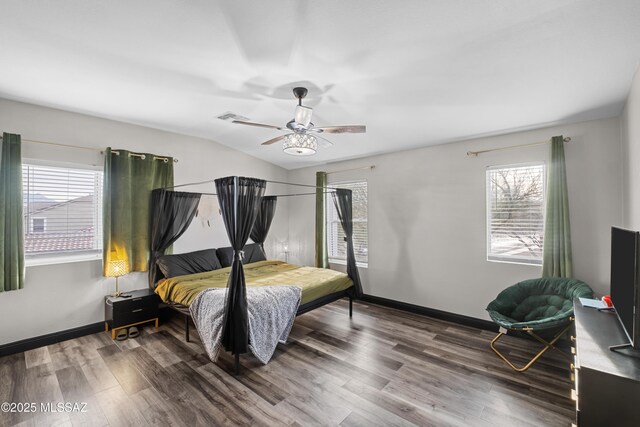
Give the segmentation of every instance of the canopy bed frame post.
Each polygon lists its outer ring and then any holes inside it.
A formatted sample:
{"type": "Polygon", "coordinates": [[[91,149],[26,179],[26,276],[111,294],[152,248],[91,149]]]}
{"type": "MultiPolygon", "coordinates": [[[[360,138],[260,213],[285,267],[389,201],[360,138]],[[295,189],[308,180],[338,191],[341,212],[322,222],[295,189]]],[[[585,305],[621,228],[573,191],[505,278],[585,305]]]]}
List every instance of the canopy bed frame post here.
{"type": "Polygon", "coordinates": [[[231,352],[235,357],[235,374],[239,374],[240,370],[239,355],[247,352],[249,344],[248,319],[245,276],[243,266],[243,249],[248,240],[259,211],[266,187],[266,181],[254,178],[233,176],[215,180],[216,191],[224,223],[233,251],[233,259],[227,287],[227,291],[223,318],[221,342],[225,350],[231,352]]]}
{"type": "Polygon", "coordinates": [[[353,310],[353,298],[350,294],[349,299],[349,316],[350,320],[352,318],[353,310]]]}
{"type": "MultiPolygon", "coordinates": [[[[238,186],[239,182],[238,180],[238,176],[234,176],[234,182],[233,186],[234,194],[234,234],[237,235],[238,218],[238,186]]],[[[234,370],[235,375],[240,375],[240,352],[232,348],[231,348],[234,359],[235,363],[234,370]]],[[[234,263],[235,265],[236,252],[234,247],[234,263]]],[[[248,315],[247,310],[245,305],[244,311],[246,316],[248,315]]],[[[228,308],[225,312],[225,317],[229,316],[228,315],[228,308]]],[[[241,274],[244,276],[244,273],[241,274]]],[[[239,263],[242,264],[242,262],[239,263]]],[[[246,287],[245,290],[246,293],[246,287]]],[[[248,337],[247,340],[248,343],[248,337]]]]}
{"type": "Polygon", "coordinates": [[[184,315],[185,323],[185,340],[186,342],[190,342],[189,320],[189,315],[187,314],[184,315]]]}

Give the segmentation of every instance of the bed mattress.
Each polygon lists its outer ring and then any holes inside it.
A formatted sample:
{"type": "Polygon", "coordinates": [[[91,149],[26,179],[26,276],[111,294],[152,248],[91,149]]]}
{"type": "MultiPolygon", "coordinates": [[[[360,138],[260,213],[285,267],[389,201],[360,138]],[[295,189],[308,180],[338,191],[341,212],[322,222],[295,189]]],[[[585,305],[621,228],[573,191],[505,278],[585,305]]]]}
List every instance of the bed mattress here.
{"type": "MultiPolygon", "coordinates": [[[[350,288],[353,284],[350,278],[345,274],[334,270],[294,265],[276,260],[267,260],[243,265],[246,284],[251,287],[259,286],[290,285],[302,287],[302,294],[301,305],[308,303],[325,296],[350,288]]],[[[163,279],[158,282],[155,292],[167,303],[171,302],[189,306],[198,294],[208,288],[226,288],[231,267],[227,267],[207,272],[178,276],[168,279],[163,279]]]]}

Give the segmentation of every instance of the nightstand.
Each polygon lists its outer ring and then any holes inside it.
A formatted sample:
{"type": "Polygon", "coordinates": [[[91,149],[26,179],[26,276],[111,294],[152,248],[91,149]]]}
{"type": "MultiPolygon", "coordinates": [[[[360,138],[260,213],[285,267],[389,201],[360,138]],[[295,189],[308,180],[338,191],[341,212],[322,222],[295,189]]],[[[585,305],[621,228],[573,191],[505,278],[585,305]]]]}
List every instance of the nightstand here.
{"type": "Polygon", "coordinates": [[[111,328],[111,336],[114,340],[117,330],[140,324],[154,321],[156,329],[158,326],[160,297],[150,289],[142,289],[124,293],[131,296],[126,298],[121,297],[106,296],[105,301],[105,330],[108,332],[111,328]]]}

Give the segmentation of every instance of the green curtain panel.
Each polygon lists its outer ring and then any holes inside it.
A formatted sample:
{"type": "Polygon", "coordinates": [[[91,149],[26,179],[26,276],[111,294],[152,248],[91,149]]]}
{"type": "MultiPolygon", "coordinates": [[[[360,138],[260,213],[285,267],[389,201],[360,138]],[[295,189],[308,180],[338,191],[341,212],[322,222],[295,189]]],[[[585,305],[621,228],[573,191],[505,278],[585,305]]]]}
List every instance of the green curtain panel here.
{"type": "Polygon", "coordinates": [[[16,134],[3,133],[0,149],[0,221],[3,227],[0,231],[0,292],[22,289],[24,285],[24,248],[23,215],[22,176],[21,147],[21,136],[16,134]]]}
{"type": "Polygon", "coordinates": [[[105,152],[103,195],[103,275],[110,260],[126,260],[130,271],[147,271],[149,254],[151,193],[153,189],[173,186],[173,159],[161,160],[166,157],[143,153],[144,159],[138,155],[122,149],[112,149],[108,147],[105,152]]]}
{"type": "Polygon", "coordinates": [[[326,172],[318,171],[316,174],[316,203],[315,248],[316,268],[329,268],[326,228],[326,194],[327,176],[326,172]]]}
{"type": "Polygon", "coordinates": [[[543,277],[572,277],[572,253],[570,229],[569,206],[563,136],[552,137],[550,162],[548,167],[547,180],[547,200],[543,249],[543,277]]]}

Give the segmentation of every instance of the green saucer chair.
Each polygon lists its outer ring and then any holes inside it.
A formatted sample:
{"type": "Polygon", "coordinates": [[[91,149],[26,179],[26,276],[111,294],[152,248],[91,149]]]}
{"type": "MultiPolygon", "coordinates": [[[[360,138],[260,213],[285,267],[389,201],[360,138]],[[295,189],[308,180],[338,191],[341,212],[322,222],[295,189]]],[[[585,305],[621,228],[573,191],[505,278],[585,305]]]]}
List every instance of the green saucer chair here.
{"type": "Polygon", "coordinates": [[[555,278],[547,277],[522,281],[502,291],[486,308],[492,320],[500,327],[498,335],[491,341],[490,348],[512,368],[519,372],[525,371],[548,350],[555,347],[555,342],[571,327],[573,320],[573,299],[580,297],[593,298],[593,291],[587,284],[579,280],[571,278],[555,278]],[[495,345],[500,338],[508,332],[514,331],[526,333],[544,345],[543,349],[532,358],[527,364],[520,368],[517,367],[496,349],[495,345]],[[548,340],[542,337],[550,332],[552,337],[548,340]]]}

